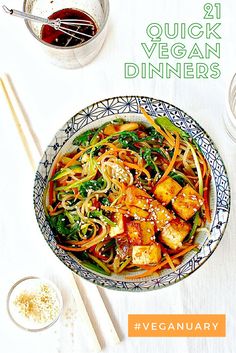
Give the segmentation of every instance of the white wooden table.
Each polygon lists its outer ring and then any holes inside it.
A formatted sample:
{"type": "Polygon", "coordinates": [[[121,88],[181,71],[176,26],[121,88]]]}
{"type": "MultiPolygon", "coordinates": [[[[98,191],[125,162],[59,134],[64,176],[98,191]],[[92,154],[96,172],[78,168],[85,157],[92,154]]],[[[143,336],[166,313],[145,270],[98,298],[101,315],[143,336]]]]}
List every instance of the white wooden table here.
{"type": "MultiPolygon", "coordinates": [[[[101,292],[122,340],[121,344],[112,347],[106,334],[106,328],[103,324],[102,315],[92,297],[92,285],[82,280],[83,286],[91,289],[91,294],[86,300],[94,312],[90,313],[96,322],[104,353],[156,352],[195,353],[228,353],[236,351],[236,307],[235,303],[236,293],[236,220],[236,201],[235,172],[236,147],[226,134],[222,119],[226,89],[230,75],[236,70],[236,28],[234,18],[236,11],[235,0],[222,1],[223,45],[221,64],[223,69],[222,76],[216,80],[146,79],[124,80],[123,75],[123,66],[126,61],[141,62],[146,59],[139,43],[146,40],[145,29],[150,22],[192,22],[199,17],[203,1],[175,0],[110,0],[111,6],[109,33],[103,49],[95,61],[86,67],[75,71],[66,71],[50,65],[39,51],[34,39],[27,31],[22,21],[8,17],[0,11],[0,36],[1,40],[0,73],[8,72],[11,76],[29,119],[44,149],[64,122],[81,109],[98,100],[118,95],[137,94],[156,97],[175,104],[189,113],[206,129],[215,142],[225,162],[231,182],[232,192],[232,210],[229,224],[221,243],[212,257],[195,273],[180,283],[162,290],[148,293],[126,293],[100,289],[101,292]],[[127,336],[127,313],[225,313],[227,317],[227,338],[130,339],[127,336]]],[[[0,141],[1,161],[0,184],[0,236],[1,242],[0,267],[0,351],[7,353],[56,353],[89,352],[89,339],[84,332],[83,323],[79,320],[67,280],[67,269],[52,253],[40,233],[35,218],[32,203],[33,174],[8,109],[1,96],[0,101],[0,141]],[[25,332],[19,329],[9,320],[6,310],[6,295],[9,288],[16,280],[27,275],[37,275],[50,277],[62,289],[65,300],[65,312],[61,320],[49,330],[37,334],[25,332]]],[[[13,0],[5,3],[10,7],[19,7],[19,1],[13,0]]]]}

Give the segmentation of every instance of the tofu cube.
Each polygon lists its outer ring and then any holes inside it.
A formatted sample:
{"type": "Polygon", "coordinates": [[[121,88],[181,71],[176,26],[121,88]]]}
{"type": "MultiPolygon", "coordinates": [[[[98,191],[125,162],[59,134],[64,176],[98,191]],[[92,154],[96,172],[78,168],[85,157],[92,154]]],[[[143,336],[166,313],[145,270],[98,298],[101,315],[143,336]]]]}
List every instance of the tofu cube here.
{"type": "Polygon", "coordinates": [[[154,226],[154,222],[145,221],[139,222],[141,221],[132,221],[127,223],[127,231],[129,242],[133,245],[148,245],[154,242],[155,231],[154,226]]]}
{"type": "Polygon", "coordinates": [[[150,199],[144,198],[140,198],[136,197],[134,200],[133,206],[134,204],[135,206],[145,210],[147,210],[149,207],[150,202],[147,200],[152,200],[150,199]]]}
{"type": "Polygon", "coordinates": [[[156,199],[162,203],[162,205],[166,205],[169,204],[172,199],[179,193],[182,188],[182,186],[175,181],[175,180],[170,177],[167,177],[165,180],[160,183],[157,183],[154,190],[154,195],[156,199]]]}
{"type": "Polygon", "coordinates": [[[173,213],[172,213],[167,209],[158,201],[155,200],[150,203],[149,213],[150,211],[150,220],[154,221],[155,223],[156,229],[157,231],[161,231],[174,217],[173,213]]]}
{"type": "Polygon", "coordinates": [[[127,206],[133,205],[140,208],[144,209],[148,209],[149,207],[149,203],[151,199],[151,196],[144,191],[133,186],[129,187],[128,187],[126,191],[126,195],[125,202],[127,206]]]}
{"type": "Polygon", "coordinates": [[[145,218],[147,218],[149,215],[149,213],[145,210],[141,208],[135,206],[131,206],[129,209],[129,211],[130,215],[136,219],[145,218]]]}
{"type": "Polygon", "coordinates": [[[133,246],[132,253],[132,263],[135,265],[144,265],[157,264],[161,259],[162,257],[160,244],[155,243],[149,246],[133,246]]]}
{"type": "Polygon", "coordinates": [[[128,237],[123,235],[119,236],[117,236],[115,240],[116,244],[116,251],[119,256],[121,260],[126,260],[127,258],[132,256],[132,247],[129,243],[128,237]]]}
{"type": "Polygon", "coordinates": [[[135,245],[141,245],[142,241],[141,232],[140,222],[138,221],[132,221],[127,223],[127,233],[130,244],[135,245]]]}
{"type": "Polygon", "coordinates": [[[191,186],[187,184],[180,192],[172,203],[174,211],[182,218],[187,221],[188,220],[199,210],[202,205],[203,205],[204,201],[203,197],[200,196],[197,191],[194,190],[191,186]]]}
{"type": "Polygon", "coordinates": [[[141,234],[142,240],[142,244],[144,245],[148,245],[152,243],[153,243],[155,235],[155,230],[154,225],[153,223],[148,221],[143,221],[145,222],[140,222],[141,234]]]}
{"type": "Polygon", "coordinates": [[[124,218],[123,214],[115,213],[113,217],[113,222],[116,223],[116,226],[112,226],[110,227],[110,231],[109,233],[110,237],[114,237],[120,234],[124,233],[124,218]]]}
{"type": "Polygon", "coordinates": [[[179,218],[175,218],[177,219],[174,219],[168,224],[166,226],[162,231],[159,237],[159,240],[165,244],[170,248],[174,250],[182,246],[182,242],[186,236],[187,236],[190,231],[192,226],[188,223],[179,218]]]}
{"type": "Polygon", "coordinates": [[[151,198],[151,196],[145,191],[140,188],[133,186],[129,187],[129,188],[135,196],[140,197],[147,198],[151,198]]]}

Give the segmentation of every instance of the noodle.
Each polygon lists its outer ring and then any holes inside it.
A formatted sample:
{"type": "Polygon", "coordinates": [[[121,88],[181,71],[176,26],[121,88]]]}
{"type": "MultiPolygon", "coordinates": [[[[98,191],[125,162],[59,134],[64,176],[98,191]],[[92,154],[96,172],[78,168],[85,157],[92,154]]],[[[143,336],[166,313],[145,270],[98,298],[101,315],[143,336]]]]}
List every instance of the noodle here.
{"type": "MultiPolygon", "coordinates": [[[[147,271],[132,277],[138,279],[158,272],[162,268],[169,268],[173,270],[180,264],[185,253],[194,249],[195,234],[206,228],[204,215],[206,196],[202,197],[204,187],[208,185],[210,169],[202,154],[193,143],[182,138],[180,134],[173,129],[152,122],[152,118],[148,116],[148,121],[152,126],[147,127],[139,123],[112,122],[107,124],[116,124],[116,133],[107,136],[102,126],[99,130],[91,130],[91,138],[78,136],[76,144],[78,150],[63,156],[57,162],[47,188],[48,202],[47,212],[49,221],[59,247],[74,254],[82,264],[107,276],[113,273],[132,272],[144,269],[147,271]],[[92,136],[96,136],[96,144],[90,144],[92,136]],[[167,237],[170,228],[172,241],[167,237]],[[179,209],[178,202],[183,202],[179,209]],[[164,255],[167,259],[161,262],[164,255]],[[188,205],[184,206],[185,201],[188,205]]],[[[107,132],[115,129],[106,129],[107,132]]]]}

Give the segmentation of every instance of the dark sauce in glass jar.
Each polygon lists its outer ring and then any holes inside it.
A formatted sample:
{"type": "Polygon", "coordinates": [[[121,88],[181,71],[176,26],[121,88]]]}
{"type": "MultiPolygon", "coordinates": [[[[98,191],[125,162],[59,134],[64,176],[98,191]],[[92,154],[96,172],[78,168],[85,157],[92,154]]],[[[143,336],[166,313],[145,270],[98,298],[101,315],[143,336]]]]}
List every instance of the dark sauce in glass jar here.
{"type": "Polygon", "coordinates": [[[77,9],[66,8],[58,11],[49,16],[48,19],[51,20],[62,19],[60,20],[70,19],[79,20],[84,23],[88,20],[90,25],[86,24],[80,25],[73,25],[63,24],[67,31],[67,29],[76,31],[78,33],[72,33],[75,37],[71,36],[70,34],[64,33],[59,29],[57,30],[52,27],[48,25],[43,25],[41,32],[41,39],[47,43],[57,46],[63,47],[67,47],[79,45],[87,41],[97,33],[98,29],[94,19],[89,15],[81,10],[77,9]]]}

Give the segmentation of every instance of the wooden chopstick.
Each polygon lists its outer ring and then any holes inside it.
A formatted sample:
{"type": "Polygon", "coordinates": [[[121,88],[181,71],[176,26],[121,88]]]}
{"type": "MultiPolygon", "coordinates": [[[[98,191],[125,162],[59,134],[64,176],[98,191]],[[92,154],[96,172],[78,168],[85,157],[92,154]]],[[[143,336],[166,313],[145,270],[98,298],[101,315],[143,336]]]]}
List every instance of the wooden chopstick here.
{"type": "Polygon", "coordinates": [[[4,77],[0,79],[0,83],[2,90],[4,94],[9,107],[12,114],[13,119],[16,125],[16,127],[20,136],[23,146],[27,155],[31,165],[34,170],[36,169],[36,164],[35,162],[25,134],[21,124],[19,120],[15,109],[9,95],[8,91],[4,82],[10,83],[9,82],[6,75],[4,75],[4,77]]]}
{"type": "MultiPolygon", "coordinates": [[[[31,165],[34,171],[36,168],[36,163],[32,154],[28,139],[26,137],[28,132],[26,133],[23,128],[23,122],[19,120],[25,117],[21,108],[18,104],[20,102],[16,98],[16,94],[13,87],[12,83],[10,82],[9,77],[5,74],[0,80],[1,86],[15,123],[20,137],[29,160],[31,165]],[[20,111],[20,113],[16,114],[20,111]]],[[[70,271],[70,282],[73,296],[77,305],[79,306],[80,316],[82,320],[87,326],[90,334],[90,338],[92,341],[92,352],[101,352],[101,346],[99,342],[95,331],[91,322],[86,308],[82,298],[78,287],[76,284],[73,273],[70,271]]],[[[30,132],[31,139],[34,141],[34,138],[30,132]]],[[[37,148],[37,149],[39,153],[39,149],[37,148]]]]}
{"type": "MultiPolygon", "coordinates": [[[[21,104],[17,96],[12,83],[8,75],[5,74],[0,80],[0,83],[7,102],[11,112],[23,145],[31,165],[34,171],[36,168],[36,163],[32,152],[31,151],[31,146],[33,145],[38,154],[38,157],[41,157],[42,153],[42,149],[36,135],[31,127],[28,119],[25,114],[21,104]],[[28,130],[27,134],[23,131],[28,130]]],[[[79,306],[79,310],[81,310],[81,314],[89,329],[92,337],[88,338],[93,340],[93,351],[101,351],[101,346],[96,335],[96,333],[90,319],[86,308],[75,280],[75,276],[71,270],[71,285],[74,298],[76,302],[79,306]]],[[[94,285],[93,296],[95,298],[95,302],[100,304],[99,305],[104,314],[104,318],[106,322],[107,328],[111,338],[111,342],[114,344],[118,344],[120,340],[106,307],[97,287],[94,285]]],[[[76,276],[77,280],[79,280],[79,276],[76,276]]]]}

